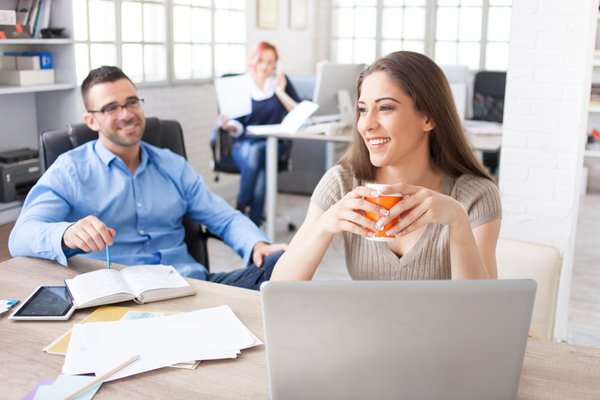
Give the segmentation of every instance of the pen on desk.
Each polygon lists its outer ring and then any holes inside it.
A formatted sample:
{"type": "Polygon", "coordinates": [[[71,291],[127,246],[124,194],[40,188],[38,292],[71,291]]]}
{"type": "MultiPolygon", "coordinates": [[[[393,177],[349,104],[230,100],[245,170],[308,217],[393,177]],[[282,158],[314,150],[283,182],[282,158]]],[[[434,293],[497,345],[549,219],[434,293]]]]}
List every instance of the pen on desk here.
{"type": "Polygon", "coordinates": [[[73,399],[84,393],[93,387],[102,382],[106,379],[127,366],[140,358],[140,355],[135,355],[116,366],[103,374],[96,377],[96,378],[74,392],[67,396],[64,400],[68,400],[73,399]]]}
{"type": "Polygon", "coordinates": [[[111,269],[111,260],[110,249],[110,245],[106,245],[105,247],[106,255],[107,268],[110,269],[111,269]]]}

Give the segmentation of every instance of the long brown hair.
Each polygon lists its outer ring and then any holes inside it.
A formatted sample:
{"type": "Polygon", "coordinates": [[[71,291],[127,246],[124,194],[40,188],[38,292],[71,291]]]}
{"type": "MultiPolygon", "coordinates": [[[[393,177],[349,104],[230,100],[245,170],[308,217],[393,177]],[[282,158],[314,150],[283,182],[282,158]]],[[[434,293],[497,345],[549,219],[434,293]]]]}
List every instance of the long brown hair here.
{"type": "MultiPolygon", "coordinates": [[[[382,71],[404,91],[412,100],[416,110],[428,116],[434,123],[435,127],[429,133],[429,149],[431,158],[435,166],[445,173],[454,176],[470,174],[493,180],[487,171],[476,158],[470,146],[469,140],[465,133],[455,107],[449,84],[442,70],[428,57],[419,53],[404,51],[399,51],[390,54],[376,61],[360,73],[356,88],[356,100],[360,98],[362,84],[365,78],[372,73],[382,71]]],[[[357,128],[359,114],[355,111],[354,126],[354,139],[350,147],[340,160],[340,164],[352,170],[355,176],[362,181],[374,181],[377,168],[371,163],[368,150],[357,128]]]]}

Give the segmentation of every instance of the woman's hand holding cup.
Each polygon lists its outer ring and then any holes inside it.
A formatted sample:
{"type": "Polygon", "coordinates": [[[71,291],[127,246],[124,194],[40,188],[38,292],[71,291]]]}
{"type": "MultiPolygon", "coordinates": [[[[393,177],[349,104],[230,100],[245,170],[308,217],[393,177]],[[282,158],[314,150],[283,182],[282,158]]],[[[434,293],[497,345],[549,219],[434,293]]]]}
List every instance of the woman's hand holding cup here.
{"type": "Polygon", "coordinates": [[[369,213],[384,216],[389,214],[389,210],[384,207],[373,202],[368,201],[366,198],[378,193],[371,188],[363,186],[358,186],[329,208],[324,213],[319,219],[319,224],[316,233],[321,232],[328,236],[332,236],[338,233],[344,232],[348,232],[366,237],[373,237],[378,230],[376,227],[376,220],[367,218],[365,214],[369,213]]]}
{"type": "Polygon", "coordinates": [[[381,191],[388,192],[390,189],[391,185],[379,184],[367,184],[366,187],[373,190],[370,196],[364,197],[367,201],[382,207],[384,209],[388,210],[387,215],[381,212],[373,213],[369,211],[365,211],[365,216],[369,219],[376,222],[375,226],[376,230],[373,231],[373,235],[369,235],[366,239],[378,241],[388,241],[396,239],[394,235],[388,235],[387,232],[397,223],[399,216],[397,216],[386,222],[386,218],[394,205],[404,198],[404,194],[400,193],[390,193],[382,194],[381,191]]]}

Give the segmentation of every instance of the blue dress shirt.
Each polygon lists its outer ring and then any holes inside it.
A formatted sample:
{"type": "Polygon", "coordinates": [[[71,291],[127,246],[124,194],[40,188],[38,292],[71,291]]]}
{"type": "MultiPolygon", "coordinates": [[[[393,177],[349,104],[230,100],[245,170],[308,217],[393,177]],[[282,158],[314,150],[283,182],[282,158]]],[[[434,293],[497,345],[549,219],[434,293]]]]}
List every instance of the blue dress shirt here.
{"type": "MultiPolygon", "coordinates": [[[[185,159],[167,149],[163,149],[141,142],[141,162],[133,175],[123,161],[112,153],[98,141],[92,141],[61,155],[52,165],[28,194],[22,210],[9,239],[9,248],[12,256],[29,256],[45,258],[67,265],[67,258],[81,252],[62,247],[62,238],[65,231],[71,224],[89,215],[94,215],[117,232],[111,250],[113,261],[127,265],[146,264],[172,264],[182,275],[205,279],[207,270],[191,257],[184,242],[183,216],[187,215],[218,236],[248,263],[255,244],[260,241],[268,242],[267,236],[249,220],[212,192],[185,159]]],[[[104,259],[104,252],[86,253],[90,258],[104,259]]]]}

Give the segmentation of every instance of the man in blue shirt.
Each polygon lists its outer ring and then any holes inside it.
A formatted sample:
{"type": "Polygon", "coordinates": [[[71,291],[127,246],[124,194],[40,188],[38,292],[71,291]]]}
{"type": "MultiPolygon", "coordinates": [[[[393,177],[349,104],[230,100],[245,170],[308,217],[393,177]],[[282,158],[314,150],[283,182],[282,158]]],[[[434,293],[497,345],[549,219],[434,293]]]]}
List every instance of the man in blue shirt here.
{"type": "Polygon", "coordinates": [[[248,219],[212,192],[184,159],[168,150],[158,148],[141,141],[145,126],[143,102],[137,95],[137,88],[119,68],[103,66],[90,72],[80,87],[87,112],[84,116],[85,123],[100,135],[98,140],[89,142],[61,155],[40,179],[27,196],[22,210],[9,239],[9,248],[12,255],[40,257],[54,260],[66,266],[68,257],[84,252],[90,258],[103,259],[105,246],[111,245],[113,261],[127,265],[148,264],[171,264],[184,276],[255,289],[264,281],[269,279],[273,267],[286,244],[270,245],[265,234],[248,219]],[[182,222],[184,214],[204,225],[242,256],[247,267],[229,272],[210,273],[190,256],[184,243],[184,229],[182,222]]]}

